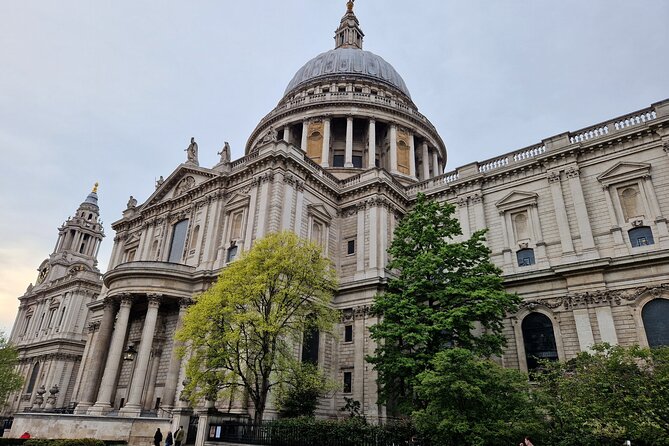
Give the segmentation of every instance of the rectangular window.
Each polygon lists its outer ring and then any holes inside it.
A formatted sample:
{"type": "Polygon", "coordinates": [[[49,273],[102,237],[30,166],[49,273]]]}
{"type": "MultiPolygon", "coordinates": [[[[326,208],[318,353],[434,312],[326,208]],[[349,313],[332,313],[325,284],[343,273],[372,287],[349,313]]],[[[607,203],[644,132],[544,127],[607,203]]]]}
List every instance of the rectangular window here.
{"type": "Polygon", "coordinates": [[[362,168],[363,166],[363,157],[359,155],[353,155],[352,157],[352,161],[353,167],[358,168],[362,168]]]}
{"type": "Polygon", "coordinates": [[[347,325],[343,328],[345,328],[344,337],[344,342],[352,342],[353,340],[353,326],[351,325],[347,325]]]}
{"type": "Polygon", "coordinates": [[[226,262],[229,263],[229,262],[233,261],[236,256],[238,248],[237,246],[232,246],[228,249],[227,253],[226,262]]]}
{"type": "Polygon", "coordinates": [[[347,241],[347,255],[351,255],[355,254],[355,239],[352,239],[347,241]]]}
{"type": "Polygon", "coordinates": [[[352,391],[352,372],[344,372],[343,377],[343,392],[346,393],[351,393],[352,391]]]}
{"type": "Polygon", "coordinates": [[[340,155],[337,154],[333,155],[333,167],[344,167],[345,161],[345,157],[344,155],[340,155]]]}

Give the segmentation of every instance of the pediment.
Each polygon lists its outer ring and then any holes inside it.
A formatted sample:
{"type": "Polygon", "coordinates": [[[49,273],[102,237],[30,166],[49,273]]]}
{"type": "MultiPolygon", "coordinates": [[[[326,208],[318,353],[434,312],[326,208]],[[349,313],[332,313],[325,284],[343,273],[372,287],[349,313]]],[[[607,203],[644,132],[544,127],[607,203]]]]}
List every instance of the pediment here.
{"type": "Polygon", "coordinates": [[[131,234],[126,240],[125,245],[126,247],[130,247],[130,246],[139,244],[140,239],[138,235],[136,234],[131,234]]]}
{"type": "Polygon", "coordinates": [[[321,204],[309,204],[307,207],[308,213],[317,217],[325,221],[332,221],[332,216],[327,210],[325,206],[321,204]]]}
{"type": "Polygon", "coordinates": [[[147,207],[178,197],[186,193],[190,190],[207,181],[218,176],[218,173],[207,169],[191,165],[181,164],[174,172],[161,182],[157,182],[157,187],[155,191],[141,207],[147,207]]]}
{"type": "Polygon", "coordinates": [[[607,186],[613,184],[641,178],[651,175],[650,174],[651,165],[646,163],[619,162],[596,178],[604,185],[607,186]]]}
{"type": "Polygon", "coordinates": [[[238,193],[234,193],[236,194],[232,195],[225,205],[226,209],[242,207],[247,205],[250,201],[250,196],[246,194],[238,193]]]}
{"type": "Polygon", "coordinates": [[[504,211],[529,206],[537,205],[538,194],[533,192],[520,191],[516,190],[509,193],[496,203],[496,207],[501,211],[504,211]]]}

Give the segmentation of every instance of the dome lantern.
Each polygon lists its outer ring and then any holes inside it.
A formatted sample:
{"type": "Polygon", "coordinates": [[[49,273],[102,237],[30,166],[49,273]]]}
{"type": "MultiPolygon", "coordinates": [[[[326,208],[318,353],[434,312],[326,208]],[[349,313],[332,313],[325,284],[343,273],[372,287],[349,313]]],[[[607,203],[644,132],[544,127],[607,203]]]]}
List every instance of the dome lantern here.
{"type": "Polygon", "coordinates": [[[353,48],[362,49],[362,45],[364,34],[359,26],[359,22],[353,11],[354,0],[349,0],[347,3],[347,11],[342,18],[339,26],[335,33],[335,49],[340,48],[353,48]]]}

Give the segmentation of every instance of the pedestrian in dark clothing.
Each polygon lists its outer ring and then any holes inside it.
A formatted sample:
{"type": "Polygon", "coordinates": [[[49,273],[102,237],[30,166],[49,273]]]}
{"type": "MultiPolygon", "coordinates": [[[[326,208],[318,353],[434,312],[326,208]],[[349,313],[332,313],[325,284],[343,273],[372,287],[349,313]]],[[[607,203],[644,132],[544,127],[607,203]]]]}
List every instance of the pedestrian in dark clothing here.
{"type": "Polygon", "coordinates": [[[157,428],[157,430],[154,436],[154,446],[160,446],[163,439],[163,436],[159,428],[157,428]]]}
{"type": "Polygon", "coordinates": [[[165,440],[165,446],[172,446],[173,444],[173,436],[171,432],[168,432],[168,433],[165,440]]]}

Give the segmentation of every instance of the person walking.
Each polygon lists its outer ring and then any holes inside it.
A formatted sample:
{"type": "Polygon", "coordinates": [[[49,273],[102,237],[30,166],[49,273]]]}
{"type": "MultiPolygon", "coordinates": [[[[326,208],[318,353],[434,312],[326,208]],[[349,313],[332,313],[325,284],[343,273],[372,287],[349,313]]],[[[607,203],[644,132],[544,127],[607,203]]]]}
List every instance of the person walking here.
{"type": "Polygon", "coordinates": [[[172,432],[168,432],[165,441],[165,446],[172,446],[173,444],[173,437],[172,432]]]}
{"type": "Polygon", "coordinates": [[[180,426],[174,435],[175,446],[181,446],[184,439],[185,434],[183,428],[183,426],[180,426]]]}
{"type": "Polygon", "coordinates": [[[163,436],[160,430],[160,428],[157,428],[157,430],[155,434],[154,435],[154,446],[161,446],[161,443],[163,439],[163,436]]]}

